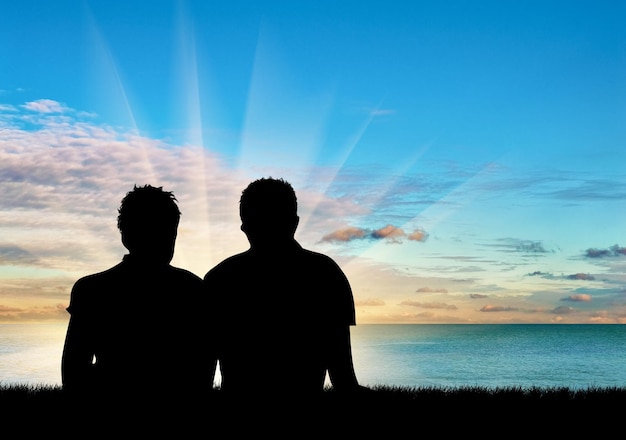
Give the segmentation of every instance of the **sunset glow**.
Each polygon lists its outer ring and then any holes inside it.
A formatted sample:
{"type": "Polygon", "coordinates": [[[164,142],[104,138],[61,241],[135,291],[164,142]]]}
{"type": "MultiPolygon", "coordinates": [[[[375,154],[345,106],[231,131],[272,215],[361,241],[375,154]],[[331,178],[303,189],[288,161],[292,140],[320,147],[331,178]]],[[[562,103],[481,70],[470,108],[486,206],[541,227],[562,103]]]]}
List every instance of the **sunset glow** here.
{"type": "MultiPolygon", "coordinates": [[[[200,1],[104,2],[62,0],[53,3],[26,1],[4,5],[0,20],[0,210],[0,323],[66,321],[70,287],[80,277],[115,265],[125,252],[115,225],[119,201],[134,185],[151,184],[175,192],[182,214],[173,264],[202,276],[218,261],[249,246],[238,224],[239,193],[252,180],[263,176],[284,177],[297,191],[301,221],[296,236],[303,246],[331,255],[345,271],[353,287],[359,323],[626,323],[626,113],[626,5],[615,2],[366,2],[204,2],[200,1]]],[[[123,300],[111,295],[111,315],[123,300]]]]}

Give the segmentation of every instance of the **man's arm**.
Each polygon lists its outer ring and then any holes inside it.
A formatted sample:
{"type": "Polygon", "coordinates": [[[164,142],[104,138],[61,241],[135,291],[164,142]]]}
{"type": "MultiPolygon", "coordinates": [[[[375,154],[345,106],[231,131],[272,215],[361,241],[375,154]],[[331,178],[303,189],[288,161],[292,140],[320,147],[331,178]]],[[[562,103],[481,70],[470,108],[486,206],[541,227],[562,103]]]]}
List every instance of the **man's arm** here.
{"type": "Polygon", "coordinates": [[[93,353],[88,347],[88,339],[86,333],[87,329],[81,324],[81,320],[71,316],[67,331],[62,355],[61,372],[63,388],[73,392],[84,390],[87,385],[90,381],[90,374],[93,367],[93,353]]]}
{"type": "Polygon", "coordinates": [[[330,278],[332,282],[329,292],[334,292],[334,296],[331,302],[333,304],[334,324],[328,329],[329,333],[327,338],[328,350],[328,372],[331,383],[334,389],[340,391],[351,391],[368,389],[359,385],[354,369],[352,354],[350,327],[356,324],[354,301],[351,287],[347,278],[341,269],[334,261],[330,260],[333,267],[327,272],[334,275],[330,278]]]}
{"type": "Polygon", "coordinates": [[[218,323],[220,318],[220,308],[217,302],[217,294],[220,284],[219,270],[215,269],[206,273],[203,279],[203,299],[204,303],[203,312],[207,314],[206,321],[208,321],[204,326],[204,343],[207,349],[208,375],[210,390],[213,390],[217,373],[218,362],[220,357],[219,342],[219,336],[220,332],[218,323]]]}
{"type": "Polygon", "coordinates": [[[70,391],[78,391],[85,390],[90,382],[93,368],[94,354],[94,348],[91,343],[90,330],[90,320],[85,314],[85,293],[91,290],[85,287],[85,281],[79,280],[72,288],[70,300],[70,304],[67,310],[70,314],[70,318],[67,330],[62,354],[61,367],[61,373],[63,388],[70,391]]]}
{"type": "Polygon", "coordinates": [[[328,340],[330,345],[329,350],[329,364],[328,371],[331,383],[334,389],[338,391],[351,391],[361,388],[358,383],[354,369],[351,348],[350,328],[347,326],[338,326],[328,340]]]}

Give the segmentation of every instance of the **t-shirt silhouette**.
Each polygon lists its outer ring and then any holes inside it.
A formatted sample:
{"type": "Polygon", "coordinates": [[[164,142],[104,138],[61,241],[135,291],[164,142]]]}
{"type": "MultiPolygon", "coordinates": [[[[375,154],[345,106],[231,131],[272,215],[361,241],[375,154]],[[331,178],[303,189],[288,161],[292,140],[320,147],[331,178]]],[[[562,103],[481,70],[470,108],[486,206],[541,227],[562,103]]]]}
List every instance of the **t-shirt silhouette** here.
{"type": "Polygon", "coordinates": [[[153,394],[166,399],[170,391],[179,392],[199,385],[202,374],[206,375],[206,368],[200,361],[192,359],[194,353],[198,353],[205,343],[199,332],[202,288],[202,279],[189,271],[164,264],[158,266],[146,265],[126,254],[122,262],[103,272],[84,277],[77,281],[72,290],[70,305],[67,309],[71,315],[69,336],[66,342],[75,356],[95,355],[95,361],[89,371],[71,375],[71,382],[64,384],[70,389],[82,388],[80,391],[113,392],[147,397],[153,394]]]}
{"type": "Polygon", "coordinates": [[[204,277],[211,310],[215,312],[212,321],[222,378],[221,388],[224,392],[252,394],[256,391],[280,393],[317,393],[323,390],[326,372],[333,354],[333,334],[355,324],[354,300],[348,280],[335,262],[328,256],[304,249],[295,241],[279,252],[260,252],[253,247],[242,253],[227,258],[208,272],[204,277]]]}

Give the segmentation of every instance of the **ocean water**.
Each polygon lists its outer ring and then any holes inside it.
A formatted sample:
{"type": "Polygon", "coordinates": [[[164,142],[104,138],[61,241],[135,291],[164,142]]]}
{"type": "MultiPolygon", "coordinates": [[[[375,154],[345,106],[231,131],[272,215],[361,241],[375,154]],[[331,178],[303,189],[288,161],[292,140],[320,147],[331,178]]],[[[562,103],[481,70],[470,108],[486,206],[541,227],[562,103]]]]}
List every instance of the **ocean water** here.
{"type": "MultiPolygon", "coordinates": [[[[477,386],[493,388],[514,386],[527,387],[563,387],[576,388],[599,387],[626,387],[626,325],[523,325],[391,325],[376,325],[358,325],[352,329],[353,355],[356,373],[361,384],[371,386],[382,385],[418,387],[431,386],[442,387],[477,386]]],[[[66,324],[0,324],[0,384],[28,384],[61,385],[60,364],[66,324]]]]}
{"type": "Polygon", "coordinates": [[[546,325],[540,324],[460,325],[361,325],[353,329],[353,355],[359,381],[371,385],[426,386],[449,387],[463,386],[498,387],[522,386],[585,388],[590,387],[626,387],[626,325],[546,325]]]}
{"type": "Polygon", "coordinates": [[[61,385],[60,363],[67,324],[0,324],[0,384],[61,385]]]}

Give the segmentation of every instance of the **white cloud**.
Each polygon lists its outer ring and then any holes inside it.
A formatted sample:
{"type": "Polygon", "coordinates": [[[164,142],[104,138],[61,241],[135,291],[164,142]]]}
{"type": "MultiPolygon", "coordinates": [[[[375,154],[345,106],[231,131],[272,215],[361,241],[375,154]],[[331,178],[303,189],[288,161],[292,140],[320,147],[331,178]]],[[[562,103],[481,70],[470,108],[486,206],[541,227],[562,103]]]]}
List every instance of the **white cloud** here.
{"type": "Polygon", "coordinates": [[[27,110],[42,113],[61,113],[69,109],[64,106],[58,102],[53,100],[47,99],[39,99],[39,100],[28,102],[22,106],[27,110]]]}
{"type": "MultiPolygon", "coordinates": [[[[122,197],[136,185],[151,184],[175,192],[182,214],[173,264],[184,267],[201,276],[215,264],[233,253],[245,250],[249,245],[239,227],[238,204],[240,193],[253,177],[228,167],[215,154],[201,147],[174,145],[84,121],[76,112],[48,99],[27,103],[23,108],[37,112],[36,126],[22,125],[33,116],[26,112],[9,114],[0,112],[0,125],[3,129],[0,138],[0,268],[1,305],[7,310],[17,308],[30,311],[31,306],[57,312],[60,297],[69,300],[70,280],[105,269],[118,262],[126,251],[122,246],[116,226],[117,208],[122,197]],[[55,295],[43,295],[42,284],[53,284],[55,295]],[[27,296],[40,299],[32,305],[22,303],[27,296]],[[53,113],[65,109],[66,114],[53,113]],[[8,289],[15,284],[23,287],[8,289]]],[[[318,203],[338,214],[352,211],[349,205],[334,202],[325,195],[305,190],[297,192],[302,211],[313,212],[318,203]]],[[[315,235],[316,225],[329,222],[328,217],[315,212],[303,234],[315,235]]]]}
{"type": "MultiPolygon", "coordinates": [[[[37,257],[37,263],[43,267],[82,273],[98,270],[121,255],[121,246],[115,222],[120,199],[136,184],[152,184],[173,191],[177,197],[183,214],[176,258],[192,262],[196,271],[203,272],[213,263],[211,255],[225,255],[241,242],[239,229],[236,222],[238,194],[248,182],[246,177],[223,166],[217,157],[202,148],[176,146],[128,133],[119,132],[105,126],[98,126],[69,117],[61,122],[56,115],[42,114],[38,130],[27,130],[20,127],[15,120],[0,114],[0,121],[7,125],[0,138],[0,190],[3,195],[0,199],[0,236],[5,238],[7,249],[20,249],[37,257]],[[223,247],[220,251],[211,248],[217,245],[223,247]]],[[[28,105],[43,112],[61,107],[45,99],[28,105]]]]}

